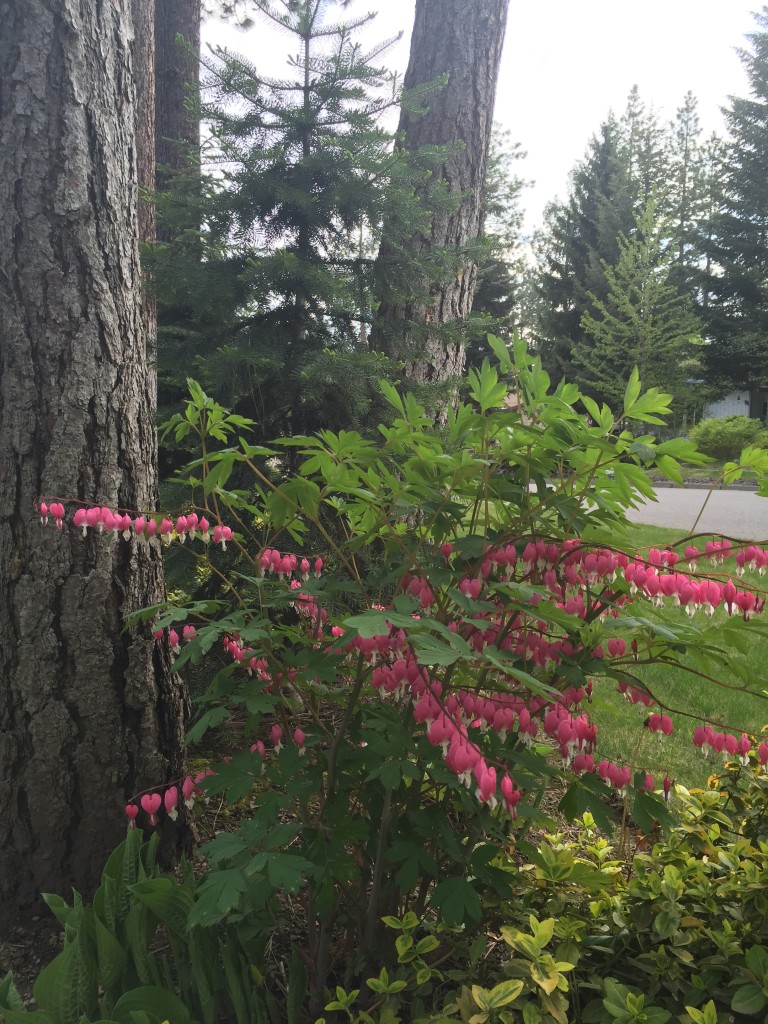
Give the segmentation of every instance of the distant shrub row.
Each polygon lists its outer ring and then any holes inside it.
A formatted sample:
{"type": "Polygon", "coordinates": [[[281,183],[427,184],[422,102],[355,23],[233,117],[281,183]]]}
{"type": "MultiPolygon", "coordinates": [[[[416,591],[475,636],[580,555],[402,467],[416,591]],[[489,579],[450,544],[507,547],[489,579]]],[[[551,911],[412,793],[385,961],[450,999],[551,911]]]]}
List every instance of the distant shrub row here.
{"type": "Polygon", "coordinates": [[[718,459],[736,459],[743,448],[749,445],[764,447],[768,446],[768,432],[761,421],[741,415],[733,415],[717,419],[713,418],[702,420],[690,430],[689,437],[705,455],[718,459]]]}

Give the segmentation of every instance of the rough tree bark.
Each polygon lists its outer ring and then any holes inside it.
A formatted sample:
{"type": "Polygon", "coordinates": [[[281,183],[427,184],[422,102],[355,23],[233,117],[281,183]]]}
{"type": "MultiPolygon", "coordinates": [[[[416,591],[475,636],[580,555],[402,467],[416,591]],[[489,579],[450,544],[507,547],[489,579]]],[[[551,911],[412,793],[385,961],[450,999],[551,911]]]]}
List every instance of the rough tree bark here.
{"type": "Polygon", "coordinates": [[[126,614],[164,598],[161,556],[134,540],[113,542],[41,525],[34,504],[45,495],[139,511],[157,508],[156,439],[151,397],[155,384],[147,363],[140,305],[131,0],[84,4],[81,0],[0,0],[0,513],[0,925],[41,891],[90,890],[125,826],[123,807],[129,795],[177,777],[183,767],[184,692],[147,626],[124,630],[126,614]]]}
{"type": "MultiPolygon", "coordinates": [[[[161,0],[156,4],[155,23],[156,67],[156,98],[155,102],[157,173],[156,189],[159,193],[167,187],[169,176],[190,169],[189,153],[199,149],[200,122],[194,107],[196,103],[199,79],[199,65],[201,0],[161,0]],[[177,42],[179,34],[193,52],[177,42]]],[[[158,227],[158,240],[167,242],[173,240],[174,230],[161,222],[158,227]]]]}
{"type": "MultiPolygon", "coordinates": [[[[135,114],[136,118],[137,180],[139,189],[151,193],[155,191],[156,173],[156,158],[155,103],[156,97],[155,46],[155,28],[156,6],[155,0],[132,0],[132,10],[134,34],[133,63],[136,92],[135,114]]],[[[138,220],[139,240],[143,243],[155,241],[156,236],[156,215],[154,202],[139,193],[138,220]]],[[[163,6],[163,0],[159,0],[159,6],[163,6]]]]}
{"type": "MultiPolygon", "coordinates": [[[[403,84],[407,91],[448,74],[448,85],[428,99],[428,112],[420,118],[403,109],[399,125],[403,148],[412,152],[423,146],[464,145],[447,158],[432,178],[444,181],[451,194],[463,196],[456,209],[433,216],[430,235],[418,234],[410,242],[414,253],[427,254],[439,247],[459,250],[479,237],[482,229],[482,194],[491,135],[497,78],[506,23],[509,0],[417,0],[409,63],[403,84]]],[[[392,255],[385,232],[378,259],[377,277],[384,285],[372,345],[405,362],[408,379],[435,383],[462,374],[465,348],[459,343],[446,344],[440,338],[407,325],[444,324],[470,314],[476,282],[476,266],[468,264],[450,281],[423,281],[425,301],[405,301],[387,296],[387,265],[392,255]]]]}

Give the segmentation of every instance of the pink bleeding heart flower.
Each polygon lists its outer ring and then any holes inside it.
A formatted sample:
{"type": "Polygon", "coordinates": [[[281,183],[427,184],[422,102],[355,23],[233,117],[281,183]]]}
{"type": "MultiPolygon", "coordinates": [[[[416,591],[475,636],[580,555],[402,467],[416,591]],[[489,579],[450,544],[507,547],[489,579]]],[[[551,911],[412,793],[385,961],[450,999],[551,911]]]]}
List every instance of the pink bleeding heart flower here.
{"type": "Polygon", "coordinates": [[[54,521],[57,528],[61,529],[62,527],[65,510],[63,504],[56,502],[52,502],[49,507],[49,512],[54,521]]]}
{"type": "Polygon", "coordinates": [[[88,524],[87,521],[87,513],[84,507],[79,507],[75,512],[73,518],[73,525],[82,529],[82,535],[86,537],[88,524]]]}
{"type": "Polygon", "coordinates": [[[134,830],[136,826],[136,818],[139,812],[139,807],[133,803],[128,803],[125,808],[125,812],[129,820],[129,827],[134,830]]]}
{"type": "Polygon", "coordinates": [[[197,789],[193,781],[190,776],[187,776],[182,784],[181,790],[184,801],[187,808],[190,809],[194,806],[194,799],[197,789]]]}
{"type": "Polygon", "coordinates": [[[163,798],[163,802],[166,813],[171,820],[176,821],[178,817],[178,811],[177,809],[179,797],[178,787],[173,786],[165,791],[163,798]]]}
{"type": "Polygon", "coordinates": [[[149,815],[149,822],[152,826],[157,824],[157,811],[160,809],[162,801],[160,794],[155,793],[151,794],[146,794],[142,796],[140,801],[142,809],[149,815]]]}

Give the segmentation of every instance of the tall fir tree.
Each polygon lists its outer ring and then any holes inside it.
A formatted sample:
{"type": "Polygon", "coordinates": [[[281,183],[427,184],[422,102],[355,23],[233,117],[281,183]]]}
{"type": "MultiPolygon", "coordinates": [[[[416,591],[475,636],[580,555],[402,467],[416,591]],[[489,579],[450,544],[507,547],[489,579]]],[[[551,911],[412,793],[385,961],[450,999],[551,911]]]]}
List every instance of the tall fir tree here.
{"type": "Polygon", "coordinates": [[[572,348],[584,340],[582,318],[593,306],[595,298],[604,299],[607,293],[604,266],[615,264],[619,254],[618,238],[621,232],[629,233],[633,226],[633,194],[629,185],[626,152],[620,124],[610,115],[591,142],[584,160],[577,165],[572,174],[570,196],[566,203],[552,203],[546,211],[546,226],[537,251],[540,298],[538,309],[540,317],[535,330],[544,366],[556,378],[573,376],[572,348]]]}
{"type": "Polygon", "coordinates": [[[644,104],[636,86],[629,94],[626,110],[619,121],[610,115],[591,144],[586,157],[574,170],[568,202],[552,204],[548,211],[546,227],[535,247],[538,266],[538,294],[535,302],[525,304],[535,318],[532,334],[548,369],[556,377],[577,375],[572,352],[579,348],[582,360],[590,339],[584,333],[584,316],[595,314],[597,301],[606,301],[610,285],[606,269],[616,267],[620,254],[619,237],[631,238],[636,231],[636,220],[651,202],[671,234],[669,284],[682,296],[701,302],[704,297],[702,223],[710,194],[706,152],[699,144],[700,131],[694,96],[688,92],[673,124],[664,126],[658,115],[644,104]]]}
{"type": "Polygon", "coordinates": [[[672,275],[680,290],[696,294],[700,288],[702,253],[700,227],[706,208],[707,191],[705,154],[701,142],[701,128],[696,97],[689,91],[677,111],[672,128],[668,210],[676,253],[672,275]]]}
{"type": "Polygon", "coordinates": [[[691,298],[681,294],[671,277],[677,253],[668,221],[658,215],[658,201],[651,199],[637,217],[632,235],[619,234],[619,256],[615,266],[604,265],[607,293],[605,299],[592,295],[593,311],[587,311],[582,318],[583,339],[573,350],[577,382],[592,396],[615,407],[620,404],[628,378],[634,366],[638,367],[641,379],[646,386],[658,386],[675,396],[675,410],[682,419],[699,388],[695,380],[701,371],[696,357],[701,351],[700,324],[695,315],[691,298]]]}
{"type": "Polygon", "coordinates": [[[622,137],[627,183],[633,198],[634,211],[639,214],[652,198],[657,203],[666,204],[667,194],[669,143],[669,134],[653,108],[647,108],[640,96],[638,86],[634,85],[628,97],[627,106],[621,121],[622,137]]]}
{"type": "Polygon", "coordinates": [[[707,317],[711,341],[705,353],[711,374],[723,387],[768,387],[768,176],[765,171],[768,166],[768,6],[755,14],[756,29],[747,36],[749,47],[738,51],[750,84],[750,97],[744,98],[732,97],[724,115],[731,139],[728,149],[721,210],[713,219],[708,253],[712,266],[708,281],[707,317]]]}
{"type": "Polygon", "coordinates": [[[709,309],[713,287],[716,283],[716,269],[714,254],[720,215],[722,211],[728,171],[728,144],[714,132],[702,146],[702,199],[700,216],[694,227],[695,239],[695,249],[700,253],[698,287],[698,301],[701,315],[705,323],[709,323],[709,309]]]}
{"type": "Polygon", "coordinates": [[[185,309],[185,318],[165,332],[159,359],[165,398],[177,398],[190,371],[218,398],[254,419],[264,436],[310,430],[318,426],[350,426],[370,413],[378,378],[387,371],[384,359],[362,345],[370,309],[371,278],[377,235],[385,214],[409,233],[428,224],[424,205],[414,200],[415,183],[429,177],[440,153],[394,154],[391,135],[381,126],[380,114],[400,100],[396,79],[378,63],[388,43],[364,53],[355,35],[374,15],[335,21],[333,16],[347,6],[342,0],[252,0],[262,28],[273,26],[286,47],[288,70],[284,77],[266,77],[247,58],[224,51],[205,61],[202,113],[210,132],[207,172],[195,197],[197,222],[203,225],[198,251],[191,260],[185,235],[157,248],[154,265],[159,299],[165,307],[185,309]]]}

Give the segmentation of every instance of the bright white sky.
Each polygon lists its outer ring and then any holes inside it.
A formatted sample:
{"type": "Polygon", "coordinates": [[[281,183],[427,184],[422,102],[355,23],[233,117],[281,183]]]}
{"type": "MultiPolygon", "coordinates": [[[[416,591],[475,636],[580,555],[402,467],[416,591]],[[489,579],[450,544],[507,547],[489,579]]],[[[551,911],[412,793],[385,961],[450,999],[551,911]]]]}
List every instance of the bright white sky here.
{"type": "MultiPolygon", "coordinates": [[[[688,88],[697,96],[704,135],[723,130],[720,109],[730,95],[748,95],[746,77],[735,49],[744,44],[744,36],[754,25],[750,12],[761,6],[757,0],[598,0],[511,0],[496,103],[496,118],[529,153],[519,166],[520,174],[536,182],[524,195],[528,231],[539,225],[544,204],[557,196],[565,197],[569,170],[583,155],[589,139],[611,108],[619,115],[635,82],[646,105],[655,107],[665,120],[672,119],[688,88]]],[[[376,9],[378,15],[364,41],[384,40],[402,30],[405,36],[387,55],[387,66],[403,72],[407,64],[415,0],[354,0],[346,17],[376,9]]],[[[281,66],[274,63],[282,40],[261,21],[247,35],[223,30],[221,23],[210,21],[203,27],[203,41],[227,45],[273,73],[281,66]]]]}

